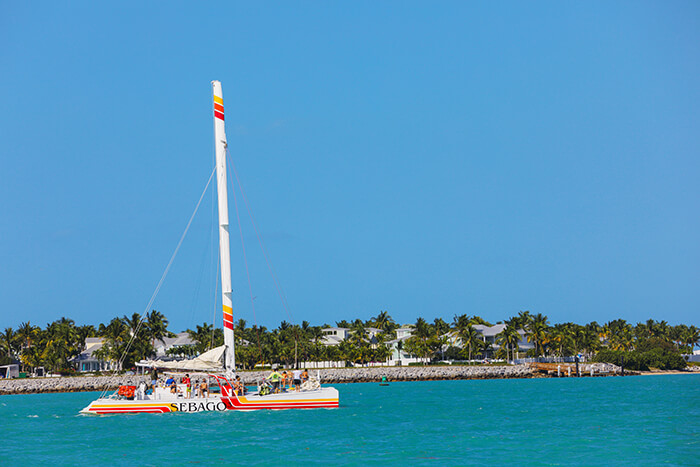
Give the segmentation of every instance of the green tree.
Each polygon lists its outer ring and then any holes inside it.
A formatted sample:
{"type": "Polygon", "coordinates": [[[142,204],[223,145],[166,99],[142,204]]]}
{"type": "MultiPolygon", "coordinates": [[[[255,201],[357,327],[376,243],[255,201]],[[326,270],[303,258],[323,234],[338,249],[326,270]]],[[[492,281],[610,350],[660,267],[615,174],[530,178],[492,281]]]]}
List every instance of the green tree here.
{"type": "Polygon", "coordinates": [[[164,314],[154,309],[146,315],[146,329],[151,341],[151,346],[155,347],[157,341],[161,341],[166,337],[172,337],[175,335],[167,329],[169,322],[164,314]]]}
{"type": "Polygon", "coordinates": [[[386,333],[390,333],[394,331],[397,327],[397,325],[393,319],[387,311],[380,311],[376,317],[371,320],[373,325],[386,333]]]}
{"type": "Polygon", "coordinates": [[[473,350],[479,350],[483,344],[480,333],[474,328],[472,324],[467,324],[467,325],[458,330],[458,335],[462,342],[463,348],[468,348],[468,359],[471,364],[473,350]]]}
{"type": "Polygon", "coordinates": [[[195,330],[188,329],[186,331],[192,340],[196,342],[195,346],[197,351],[199,354],[206,352],[210,348],[210,344],[212,339],[213,331],[213,325],[208,323],[204,323],[201,325],[197,325],[195,330]]]}
{"type": "Polygon", "coordinates": [[[539,313],[536,315],[532,316],[526,326],[526,329],[528,342],[533,342],[535,345],[535,357],[539,357],[541,352],[543,351],[543,347],[549,338],[548,329],[548,321],[547,317],[539,313]]]}
{"type": "Polygon", "coordinates": [[[17,348],[17,337],[12,327],[7,327],[0,335],[0,347],[3,351],[10,362],[13,359],[17,348]]]}
{"type": "Polygon", "coordinates": [[[32,345],[38,341],[40,329],[31,325],[29,321],[21,323],[16,333],[20,349],[20,359],[23,371],[30,367],[40,366],[38,362],[39,352],[32,349],[32,345]]]}
{"type": "Polygon", "coordinates": [[[683,345],[687,346],[686,351],[692,354],[694,348],[700,341],[700,330],[693,325],[691,325],[684,330],[680,336],[680,340],[683,345]]]}
{"type": "Polygon", "coordinates": [[[506,360],[508,360],[508,351],[510,351],[511,358],[515,358],[514,354],[519,345],[520,335],[517,328],[511,323],[507,323],[504,328],[501,332],[497,334],[496,339],[497,343],[506,350],[506,360]]]}

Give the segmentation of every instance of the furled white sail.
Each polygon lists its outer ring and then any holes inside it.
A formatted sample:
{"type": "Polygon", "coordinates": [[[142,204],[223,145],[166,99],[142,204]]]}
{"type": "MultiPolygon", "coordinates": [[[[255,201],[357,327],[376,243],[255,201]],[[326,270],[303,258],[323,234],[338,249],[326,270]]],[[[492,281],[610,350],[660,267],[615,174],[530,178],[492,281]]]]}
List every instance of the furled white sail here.
{"type": "Polygon", "coordinates": [[[227,346],[223,345],[210,350],[191,360],[175,361],[165,361],[159,360],[139,362],[138,366],[148,367],[155,366],[162,369],[171,369],[195,371],[221,371],[224,369],[223,358],[227,346]]]}

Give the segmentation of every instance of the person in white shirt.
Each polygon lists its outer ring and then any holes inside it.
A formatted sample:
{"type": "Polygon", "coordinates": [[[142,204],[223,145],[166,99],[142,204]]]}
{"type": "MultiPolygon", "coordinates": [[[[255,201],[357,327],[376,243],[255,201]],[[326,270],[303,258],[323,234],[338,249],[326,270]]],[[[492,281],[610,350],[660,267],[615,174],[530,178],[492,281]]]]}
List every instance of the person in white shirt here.
{"type": "Polygon", "coordinates": [[[296,391],[300,391],[301,381],[301,370],[297,369],[293,371],[293,384],[295,388],[296,391]]]}

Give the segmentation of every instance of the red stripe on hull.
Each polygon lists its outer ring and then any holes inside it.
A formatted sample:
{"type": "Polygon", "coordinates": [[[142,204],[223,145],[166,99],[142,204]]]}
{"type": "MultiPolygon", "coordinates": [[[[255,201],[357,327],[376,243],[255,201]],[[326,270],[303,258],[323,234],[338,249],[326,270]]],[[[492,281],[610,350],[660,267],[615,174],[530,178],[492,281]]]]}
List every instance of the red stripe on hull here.
{"type": "Polygon", "coordinates": [[[90,409],[90,413],[103,414],[114,414],[137,413],[168,413],[172,411],[168,408],[163,407],[161,408],[143,408],[139,409],[131,408],[118,409],[120,408],[98,409],[90,409]]]}
{"type": "Polygon", "coordinates": [[[277,402],[272,401],[266,404],[256,403],[244,403],[234,397],[228,400],[227,408],[230,410],[270,410],[293,409],[329,408],[339,408],[339,401],[321,401],[317,402],[301,401],[297,402],[293,401],[285,402],[281,401],[277,402]]]}
{"type": "Polygon", "coordinates": [[[214,116],[219,119],[224,120],[224,114],[221,112],[215,110],[214,112],[214,116]]]}

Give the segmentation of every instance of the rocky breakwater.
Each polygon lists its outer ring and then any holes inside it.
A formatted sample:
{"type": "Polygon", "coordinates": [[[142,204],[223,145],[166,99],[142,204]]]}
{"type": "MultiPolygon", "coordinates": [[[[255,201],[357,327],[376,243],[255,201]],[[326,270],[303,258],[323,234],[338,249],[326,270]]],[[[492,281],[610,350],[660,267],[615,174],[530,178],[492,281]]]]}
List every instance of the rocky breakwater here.
{"type": "MultiPolygon", "coordinates": [[[[322,382],[326,384],[364,382],[377,382],[384,376],[390,381],[454,380],[477,379],[527,378],[540,376],[536,371],[525,365],[515,366],[447,366],[381,367],[326,369],[319,370],[322,382]]],[[[20,394],[69,392],[113,390],[122,385],[138,385],[141,381],[150,382],[149,376],[94,376],[20,379],[0,380],[0,394],[20,394]]],[[[255,385],[264,377],[269,375],[269,371],[247,371],[239,373],[245,385],[255,385]]],[[[311,375],[315,376],[317,370],[309,370],[311,375]]]]}
{"type": "MultiPolygon", "coordinates": [[[[319,370],[322,382],[326,384],[340,383],[377,382],[384,376],[390,381],[454,380],[477,379],[529,378],[539,376],[536,371],[525,365],[515,366],[430,366],[392,367],[374,367],[327,369],[319,370]]],[[[240,375],[245,384],[252,385],[257,383],[263,376],[267,376],[270,372],[242,372],[240,375]]],[[[316,375],[316,370],[308,370],[312,377],[316,375]]]]}
{"type": "Polygon", "coordinates": [[[324,382],[333,383],[368,382],[374,382],[379,380],[384,376],[391,381],[453,380],[478,379],[528,378],[535,376],[535,372],[530,368],[524,365],[515,366],[432,366],[355,368],[349,369],[333,369],[323,370],[321,377],[324,382]]]}
{"type": "Polygon", "coordinates": [[[106,389],[113,390],[117,388],[121,385],[136,385],[141,381],[147,381],[149,376],[84,376],[82,377],[62,377],[40,378],[16,379],[0,379],[0,394],[19,394],[42,393],[70,392],[93,391],[100,391],[106,389]]]}

